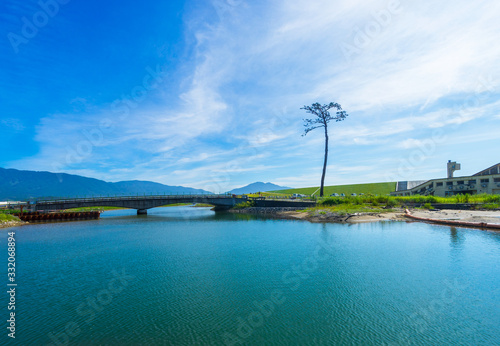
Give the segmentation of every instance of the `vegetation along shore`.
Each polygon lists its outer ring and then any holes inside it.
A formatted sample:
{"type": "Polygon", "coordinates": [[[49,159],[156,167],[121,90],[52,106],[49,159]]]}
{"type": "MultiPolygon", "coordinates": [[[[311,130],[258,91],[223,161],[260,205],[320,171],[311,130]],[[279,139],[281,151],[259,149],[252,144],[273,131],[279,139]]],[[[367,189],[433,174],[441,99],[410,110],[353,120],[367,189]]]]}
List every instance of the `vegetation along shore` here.
{"type": "Polygon", "coordinates": [[[20,226],[26,224],[26,222],[21,221],[17,216],[1,211],[0,212],[0,228],[4,228],[20,226]]]}
{"type": "MultiPolygon", "coordinates": [[[[282,219],[302,220],[312,222],[334,222],[347,223],[385,221],[410,221],[404,211],[409,208],[415,220],[419,219],[452,220],[472,223],[480,223],[494,225],[500,225],[500,195],[458,195],[451,197],[419,196],[419,195],[405,197],[367,194],[359,196],[333,197],[318,198],[312,197],[302,197],[306,200],[316,200],[316,205],[310,208],[286,207],[257,207],[253,199],[237,205],[229,212],[245,214],[261,214],[282,219]]],[[[12,227],[27,224],[16,216],[19,211],[15,210],[1,210],[0,215],[0,228],[12,227]]],[[[95,210],[104,211],[120,209],[113,207],[93,207],[67,210],[67,212],[82,212],[95,210]]],[[[274,192],[250,195],[250,197],[285,198],[290,196],[274,192]]],[[[211,207],[207,204],[198,204],[194,207],[211,207]]],[[[187,205],[191,204],[176,204],[170,206],[187,205]]]]}
{"type": "Polygon", "coordinates": [[[271,215],[277,218],[303,220],[313,222],[345,222],[349,223],[398,220],[410,221],[405,215],[405,209],[411,209],[414,216],[431,219],[444,220],[454,220],[477,223],[500,224],[500,195],[459,195],[451,197],[419,196],[398,197],[390,196],[375,196],[370,194],[361,196],[333,197],[319,198],[315,207],[299,210],[285,210],[288,208],[258,208],[252,205],[252,201],[238,205],[230,211],[234,212],[271,215]]]}

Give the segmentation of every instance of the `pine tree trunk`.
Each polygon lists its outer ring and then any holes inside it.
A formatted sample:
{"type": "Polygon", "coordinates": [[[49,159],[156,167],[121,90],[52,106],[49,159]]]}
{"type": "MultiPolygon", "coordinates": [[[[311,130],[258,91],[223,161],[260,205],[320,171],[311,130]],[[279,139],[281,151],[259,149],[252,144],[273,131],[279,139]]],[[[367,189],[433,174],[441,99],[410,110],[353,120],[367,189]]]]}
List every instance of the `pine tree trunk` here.
{"type": "Polygon", "coordinates": [[[328,136],[327,127],[325,123],[325,153],[323,169],[322,174],[320,192],[320,197],[323,197],[324,191],[324,183],[326,172],[327,163],[328,153],[328,136]]]}

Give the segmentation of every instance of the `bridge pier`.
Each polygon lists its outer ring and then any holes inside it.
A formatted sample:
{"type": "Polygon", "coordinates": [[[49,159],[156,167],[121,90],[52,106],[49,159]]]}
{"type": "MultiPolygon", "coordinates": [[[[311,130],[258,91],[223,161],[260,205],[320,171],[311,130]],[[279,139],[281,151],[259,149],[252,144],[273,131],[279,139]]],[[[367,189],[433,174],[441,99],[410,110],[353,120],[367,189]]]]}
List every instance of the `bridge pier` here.
{"type": "Polygon", "coordinates": [[[137,209],[137,215],[147,215],[147,209],[137,209]]]}

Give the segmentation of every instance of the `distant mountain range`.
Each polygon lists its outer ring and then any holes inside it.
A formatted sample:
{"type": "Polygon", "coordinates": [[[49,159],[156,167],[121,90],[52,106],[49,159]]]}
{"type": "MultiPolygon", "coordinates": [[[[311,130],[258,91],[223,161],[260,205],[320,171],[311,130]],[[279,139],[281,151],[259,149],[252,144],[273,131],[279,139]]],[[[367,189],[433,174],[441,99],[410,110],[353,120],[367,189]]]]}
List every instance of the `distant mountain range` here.
{"type": "Polygon", "coordinates": [[[211,192],[187,187],[177,186],[170,186],[148,181],[123,181],[114,183],[106,182],[101,180],[75,175],[59,173],[42,172],[0,168],[0,200],[26,200],[31,198],[50,197],[89,197],[93,195],[126,195],[149,194],[211,194],[211,192]]]}
{"type": "Polygon", "coordinates": [[[267,183],[260,182],[256,182],[246,186],[234,189],[230,191],[229,192],[229,193],[236,194],[243,194],[260,192],[264,192],[278,190],[291,189],[288,187],[280,186],[269,182],[267,183]]]}

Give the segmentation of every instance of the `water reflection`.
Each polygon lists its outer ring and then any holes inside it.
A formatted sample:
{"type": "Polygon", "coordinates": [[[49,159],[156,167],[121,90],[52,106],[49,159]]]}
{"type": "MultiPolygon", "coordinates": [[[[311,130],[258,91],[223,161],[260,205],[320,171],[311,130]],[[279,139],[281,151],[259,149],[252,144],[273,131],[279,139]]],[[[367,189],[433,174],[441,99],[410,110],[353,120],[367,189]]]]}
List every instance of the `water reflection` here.
{"type": "Polygon", "coordinates": [[[19,335],[18,344],[35,344],[50,343],[49,333],[64,333],[64,326],[73,321],[80,324],[80,334],[66,343],[77,344],[172,344],[185,345],[200,344],[217,345],[223,343],[226,332],[242,340],[239,344],[357,344],[387,344],[392,341],[401,344],[500,344],[496,288],[500,286],[495,263],[500,263],[500,233],[416,223],[393,222],[345,224],[276,220],[263,216],[212,212],[209,208],[172,207],[151,209],[146,217],[137,215],[134,210],[106,212],[100,220],[59,224],[28,225],[18,229],[18,242],[24,294],[22,304],[31,308],[24,310],[19,319],[24,331],[19,335]],[[137,278],[107,304],[99,302],[107,297],[111,270],[123,269],[137,278]],[[91,327],[85,324],[86,316],[80,316],[76,308],[93,298],[100,308],[91,327]],[[475,284],[457,299],[447,288],[448,283],[461,290],[465,277],[475,284]],[[284,304],[271,304],[275,288],[283,292],[284,304]]]}
{"type": "Polygon", "coordinates": [[[450,248],[451,246],[450,253],[451,257],[455,259],[455,261],[459,261],[462,255],[462,251],[464,247],[465,239],[465,232],[459,230],[458,231],[456,227],[450,227],[450,248]]]}
{"type": "Polygon", "coordinates": [[[462,244],[464,239],[462,238],[464,237],[460,236],[458,232],[456,227],[450,227],[450,238],[452,246],[456,247],[458,245],[462,244]]]}

